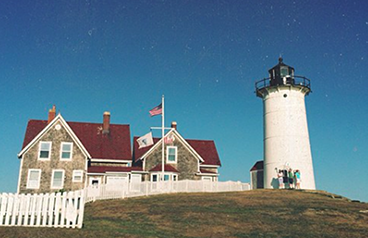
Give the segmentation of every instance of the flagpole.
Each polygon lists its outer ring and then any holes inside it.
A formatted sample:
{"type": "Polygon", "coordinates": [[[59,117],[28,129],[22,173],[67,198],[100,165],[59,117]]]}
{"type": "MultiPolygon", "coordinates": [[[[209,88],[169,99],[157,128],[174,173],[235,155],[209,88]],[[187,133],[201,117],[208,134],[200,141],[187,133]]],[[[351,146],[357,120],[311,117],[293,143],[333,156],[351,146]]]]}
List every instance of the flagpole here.
{"type": "Polygon", "coordinates": [[[162,175],[161,180],[164,181],[164,128],[165,130],[164,125],[164,95],[162,95],[162,175]]]}

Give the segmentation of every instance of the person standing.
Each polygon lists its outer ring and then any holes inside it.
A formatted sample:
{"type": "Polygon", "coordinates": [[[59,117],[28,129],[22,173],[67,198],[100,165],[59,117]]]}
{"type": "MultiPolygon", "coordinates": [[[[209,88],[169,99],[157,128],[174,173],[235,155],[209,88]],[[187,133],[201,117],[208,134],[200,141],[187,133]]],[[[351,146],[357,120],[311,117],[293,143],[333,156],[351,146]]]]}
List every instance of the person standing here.
{"type": "Polygon", "coordinates": [[[299,169],[298,171],[297,169],[295,173],[296,183],[296,189],[300,189],[301,177],[299,169]]]}
{"type": "Polygon", "coordinates": [[[284,174],[281,169],[280,171],[279,169],[278,173],[277,177],[278,175],[279,189],[283,189],[284,187],[283,179],[284,175],[284,174]]]}
{"type": "Polygon", "coordinates": [[[294,187],[294,174],[292,169],[290,168],[288,172],[289,184],[289,188],[293,189],[294,187]]]}
{"type": "Polygon", "coordinates": [[[288,170],[286,169],[284,169],[282,170],[284,178],[283,176],[284,189],[285,187],[286,189],[289,183],[288,174],[288,170]]]}

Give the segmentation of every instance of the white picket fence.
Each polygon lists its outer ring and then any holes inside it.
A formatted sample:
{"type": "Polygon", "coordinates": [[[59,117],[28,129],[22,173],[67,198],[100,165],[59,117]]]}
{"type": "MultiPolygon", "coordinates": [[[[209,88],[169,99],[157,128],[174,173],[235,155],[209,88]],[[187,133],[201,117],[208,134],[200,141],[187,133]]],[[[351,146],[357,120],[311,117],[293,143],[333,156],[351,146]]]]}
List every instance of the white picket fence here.
{"type": "Polygon", "coordinates": [[[98,200],[112,199],[116,199],[129,197],[146,196],[158,194],[169,193],[182,193],[205,192],[220,192],[239,191],[250,190],[250,184],[248,183],[235,182],[231,181],[225,182],[198,181],[188,180],[182,180],[180,181],[142,182],[134,183],[127,183],[110,185],[106,184],[95,186],[90,186],[86,188],[86,202],[98,200]]]}
{"type": "Polygon", "coordinates": [[[0,226],[18,226],[41,227],[52,227],[81,228],[82,226],[84,210],[84,190],[79,191],[48,194],[8,194],[6,193],[0,194],[0,226]]]}
{"type": "Polygon", "coordinates": [[[40,227],[81,228],[83,223],[84,207],[85,203],[97,200],[114,199],[119,199],[128,197],[147,196],[156,194],[171,193],[215,192],[243,191],[251,189],[249,183],[231,182],[233,181],[222,182],[182,180],[182,181],[146,182],[116,184],[112,185],[106,185],[90,186],[82,190],[71,192],[47,194],[8,194],[6,193],[0,194],[0,226],[17,226],[40,227]]]}

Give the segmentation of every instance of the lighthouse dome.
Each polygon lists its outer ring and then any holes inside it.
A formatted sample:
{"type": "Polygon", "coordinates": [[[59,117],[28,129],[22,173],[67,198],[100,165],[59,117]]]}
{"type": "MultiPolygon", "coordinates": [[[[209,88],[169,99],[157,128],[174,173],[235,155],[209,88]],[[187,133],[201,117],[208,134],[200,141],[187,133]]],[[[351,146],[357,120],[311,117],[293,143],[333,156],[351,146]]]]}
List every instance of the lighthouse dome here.
{"type": "Polygon", "coordinates": [[[279,59],[279,63],[269,70],[270,81],[270,85],[273,86],[287,84],[294,84],[294,68],[283,63],[283,59],[281,56],[279,59]]]}

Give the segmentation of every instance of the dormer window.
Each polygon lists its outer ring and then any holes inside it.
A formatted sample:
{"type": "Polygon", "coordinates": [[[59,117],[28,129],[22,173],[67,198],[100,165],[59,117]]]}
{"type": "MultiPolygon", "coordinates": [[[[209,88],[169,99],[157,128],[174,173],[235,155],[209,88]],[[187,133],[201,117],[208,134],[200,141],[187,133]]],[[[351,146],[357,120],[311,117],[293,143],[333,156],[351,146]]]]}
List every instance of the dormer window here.
{"type": "Polygon", "coordinates": [[[72,157],[72,153],[73,143],[67,142],[62,142],[61,144],[60,159],[63,160],[70,160],[72,157]]]}
{"type": "Polygon", "coordinates": [[[45,142],[41,141],[39,145],[39,159],[42,160],[48,160],[50,159],[51,151],[51,147],[52,143],[50,142],[45,142]]]}
{"type": "Polygon", "coordinates": [[[168,146],[167,149],[167,163],[177,163],[177,147],[175,146],[168,146]]]}

